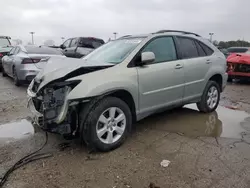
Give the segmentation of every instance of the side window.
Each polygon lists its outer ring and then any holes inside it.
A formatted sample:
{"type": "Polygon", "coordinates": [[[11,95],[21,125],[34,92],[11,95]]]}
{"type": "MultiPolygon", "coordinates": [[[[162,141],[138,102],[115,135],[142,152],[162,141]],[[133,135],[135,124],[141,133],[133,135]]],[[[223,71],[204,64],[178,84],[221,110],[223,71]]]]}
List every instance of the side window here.
{"type": "Polygon", "coordinates": [[[78,38],[73,38],[75,39],[72,39],[70,46],[71,47],[77,47],[78,38]]]}
{"type": "Polygon", "coordinates": [[[195,41],[196,46],[198,51],[199,56],[202,57],[207,56],[205,52],[199,43],[200,42],[195,41]]]}
{"type": "Polygon", "coordinates": [[[201,42],[199,42],[199,43],[205,52],[208,56],[212,55],[214,52],[211,48],[201,42]]]}
{"type": "Polygon", "coordinates": [[[65,48],[69,47],[71,40],[72,39],[70,39],[66,40],[63,44],[63,46],[67,47],[65,48]]]}
{"type": "Polygon", "coordinates": [[[13,47],[9,53],[9,55],[13,55],[15,51],[16,48],[14,46],[14,49],[13,47]]]}
{"type": "Polygon", "coordinates": [[[195,44],[195,41],[189,38],[179,37],[177,37],[177,39],[179,46],[182,57],[182,59],[187,59],[192,58],[199,57],[198,51],[195,44]]]}
{"type": "Polygon", "coordinates": [[[153,52],[155,55],[155,61],[154,63],[164,62],[169,61],[176,60],[177,58],[177,56],[174,42],[172,37],[161,37],[155,39],[148,44],[146,46],[142,51],[143,52],[153,52]]]}

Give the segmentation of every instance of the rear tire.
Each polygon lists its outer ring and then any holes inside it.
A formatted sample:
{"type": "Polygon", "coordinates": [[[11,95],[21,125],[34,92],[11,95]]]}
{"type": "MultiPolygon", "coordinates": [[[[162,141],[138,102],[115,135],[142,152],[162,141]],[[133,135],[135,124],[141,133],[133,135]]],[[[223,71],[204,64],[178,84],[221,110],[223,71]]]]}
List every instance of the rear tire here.
{"type": "Polygon", "coordinates": [[[21,84],[21,82],[18,78],[15,67],[13,69],[13,75],[14,83],[16,86],[20,86],[21,84]]]}
{"type": "Polygon", "coordinates": [[[90,149],[97,150],[105,152],[115,149],[124,143],[131,129],[132,123],[132,115],[130,109],[126,103],[120,99],[115,97],[106,97],[95,103],[91,108],[86,117],[85,107],[80,114],[80,127],[81,125],[80,131],[81,137],[90,149]]]}
{"type": "Polygon", "coordinates": [[[219,103],[220,99],[220,88],[217,82],[209,80],[204,90],[203,94],[201,98],[201,101],[197,103],[197,108],[198,106],[199,111],[206,113],[207,113],[215,111],[219,103]]]}
{"type": "Polygon", "coordinates": [[[6,74],[4,68],[2,66],[2,76],[5,77],[8,75],[6,74]]]}

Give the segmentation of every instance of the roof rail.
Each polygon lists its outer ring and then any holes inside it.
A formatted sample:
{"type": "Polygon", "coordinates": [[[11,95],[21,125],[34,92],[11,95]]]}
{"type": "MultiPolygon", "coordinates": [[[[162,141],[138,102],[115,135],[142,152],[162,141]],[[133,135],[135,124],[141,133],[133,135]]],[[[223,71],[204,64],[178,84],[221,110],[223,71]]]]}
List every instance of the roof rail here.
{"type": "Polygon", "coordinates": [[[196,34],[196,33],[184,31],[176,30],[161,30],[156,32],[157,34],[161,33],[172,32],[176,32],[186,34],[190,34],[194,35],[198,37],[200,37],[200,35],[196,34]]]}
{"type": "Polygon", "coordinates": [[[133,35],[131,35],[125,35],[119,38],[120,39],[131,36],[133,35]]]}

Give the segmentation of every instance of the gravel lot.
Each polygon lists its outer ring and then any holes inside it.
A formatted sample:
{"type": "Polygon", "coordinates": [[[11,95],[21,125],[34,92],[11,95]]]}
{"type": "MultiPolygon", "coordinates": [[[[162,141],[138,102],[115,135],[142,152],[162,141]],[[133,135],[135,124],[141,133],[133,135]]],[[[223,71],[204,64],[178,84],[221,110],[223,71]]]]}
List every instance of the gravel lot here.
{"type": "MultiPolygon", "coordinates": [[[[243,84],[235,83],[227,86],[221,98],[221,105],[216,112],[209,114],[202,114],[197,111],[194,105],[189,105],[181,109],[166,112],[152,116],[136,124],[132,134],[125,144],[116,150],[108,153],[95,153],[89,154],[87,149],[76,140],[72,141],[66,141],[59,136],[49,134],[49,141],[44,151],[53,153],[53,157],[28,164],[14,172],[10,177],[5,186],[7,188],[32,188],[36,187],[63,188],[127,188],[131,187],[136,188],[158,187],[162,188],[177,187],[183,188],[228,187],[246,188],[250,186],[250,88],[250,84],[243,84]],[[169,167],[162,167],[160,164],[162,160],[170,160],[169,167]],[[66,147],[60,147],[62,143],[66,147]]],[[[3,124],[29,117],[30,113],[26,106],[26,87],[16,88],[10,79],[0,77],[0,125],[0,175],[23,156],[34,150],[44,143],[44,132],[35,126],[35,133],[31,134],[25,128],[30,123],[24,122],[19,125],[17,133],[26,138],[13,141],[6,131],[7,126],[3,124]]],[[[14,126],[9,123],[9,127],[14,126]]]]}

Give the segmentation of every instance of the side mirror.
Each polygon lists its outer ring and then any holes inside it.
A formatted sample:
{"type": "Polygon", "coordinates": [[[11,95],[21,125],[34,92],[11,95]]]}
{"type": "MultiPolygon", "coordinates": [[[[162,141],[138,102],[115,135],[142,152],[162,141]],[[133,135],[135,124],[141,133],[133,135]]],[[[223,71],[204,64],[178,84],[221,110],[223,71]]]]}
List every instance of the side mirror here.
{"type": "Polygon", "coordinates": [[[150,64],[148,63],[153,63],[155,60],[155,54],[152,52],[143,52],[141,55],[141,65],[150,64]]]}
{"type": "Polygon", "coordinates": [[[62,43],[60,46],[61,49],[65,49],[66,48],[62,43]]]}

